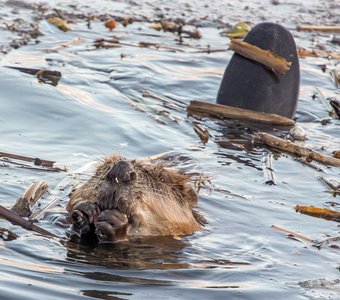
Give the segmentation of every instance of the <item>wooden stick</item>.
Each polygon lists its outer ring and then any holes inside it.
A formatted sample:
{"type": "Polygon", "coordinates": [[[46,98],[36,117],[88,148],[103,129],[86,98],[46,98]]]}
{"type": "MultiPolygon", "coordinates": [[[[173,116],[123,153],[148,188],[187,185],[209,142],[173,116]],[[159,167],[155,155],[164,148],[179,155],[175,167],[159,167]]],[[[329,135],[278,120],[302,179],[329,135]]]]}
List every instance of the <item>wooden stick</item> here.
{"type": "Polygon", "coordinates": [[[314,50],[309,50],[302,48],[298,48],[298,53],[299,57],[303,58],[308,57],[324,57],[329,58],[340,59],[340,54],[326,52],[322,51],[314,50]]]}
{"type": "Polygon", "coordinates": [[[209,103],[193,100],[187,108],[187,112],[190,114],[206,115],[220,118],[223,117],[234,119],[259,122],[270,125],[285,126],[292,126],[296,123],[293,120],[279,115],[274,114],[270,114],[239,108],[237,108],[225,105],[215,104],[209,103]]]}
{"type": "Polygon", "coordinates": [[[147,161],[151,161],[160,159],[173,152],[175,151],[172,150],[171,150],[158,154],[144,158],[142,158],[142,160],[147,161]]]}
{"type": "Polygon", "coordinates": [[[325,26],[309,25],[305,25],[299,24],[301,25],[297,25],[297,30],[313,31],[326,32],[335,32],[340,33],[340,26],[336,25],[332,26],[325,26]]]}
{"type": "Polygon", "coordinates": [[[298,239],[301,239],[308,242],[312,243],[315,241],[310,238],[306,236],[283,228],[275,225],[272,225],[271,228],[281,232],[285,233],[294,237],[298,239]]]}
{"type": "Polygon", "coordinates": [[[25,229],[35,231],[46,236],[53,237],[59,237],[54,234],[24,219],[15,213],[0,205],[0,217],[4,218],[10,222],[15,225],[18,225],[25,229]]]}
{"type": "Polygon", "coordinates": [[[292,141],[285,140],[267,133],[260,132],[255,135],[254,140],[255,142],[262,143],[268,146],[291,154],[310,159],[329,165],[336,166],[340,166],[340,160],[329,156],[318,153],[310,149],[305,148],[297,145],[291,142],[292,141]]]}
{"type": "Polygon", "coordinates": [[[291,64],[292,63],[287,61],[282,57],[274,54],[268,50],[264,50],[260,48],[245,42],[239,40],[233,39],[230,44],[229,49],[234,51],[239,54],[247,58],[258,62],[266,66],[272,70],[276,74],[285,75],[287,71],[289,71],[291,64]]]}

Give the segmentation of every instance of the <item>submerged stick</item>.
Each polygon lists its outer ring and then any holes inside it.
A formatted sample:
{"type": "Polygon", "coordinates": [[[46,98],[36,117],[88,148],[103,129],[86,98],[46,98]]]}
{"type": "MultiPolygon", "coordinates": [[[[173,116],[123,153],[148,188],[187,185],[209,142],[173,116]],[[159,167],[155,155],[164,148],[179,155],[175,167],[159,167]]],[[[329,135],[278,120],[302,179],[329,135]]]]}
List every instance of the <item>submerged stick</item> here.
{"type": "Polygon", "coordinates": [[[187,112],[190,114],[206,115],[220,118],[221,117],[226,117],[226,118],[242,120],[253,121],[259,122],[270,125],[285,126],[292,126],[295,124],[294,120],[275,114],[271,114],[233,107],[225,105],[215,104],[209,103],[193,100],[187,108],[187,112]]]}
{"type": "Polygon", "coordinates": [[[336,25],[332,26],[325,26],[309,25],[305,25],[299,24],[301,25],[297,25],[297,30],[313,31],[326,32],[335,32],[340,33],[340,26],[336,25]]]}
{"type": "Polygon", "coordinates": [[[258,62],[266,66],[272,70],[276,74],[285,75],[287,71],[289,71],[291,64],[292,63],[287,61],[282,57],[274,54],[268,50],[264,50],[258,47],[242,41],[233,39],[230,44],[229,49],[247,58],[258,62]]]}
{"type": "Polygon", "coordinates": [[[34,224],[24,219],[14,212],[11,211],[1,205],[0,206],[0,217],[4,218],[10,222],[15,225],[18,225],[25,229],[35,231],[41,234],[51,237],[59,237],[54,234],[46,230],[41,227],[34,224]]]}
{"type": "Polygon", "coordinates": [[[340,166],[340,160],[329,156],[318,153],[310,149],[299,146],[291,142],[292,141],[285,140],[270,134],[262,132],[258,132],[254,137],[254,141],[258,143],[262,143],[268,146],[285,152],[291,154],[310,159],[329,165],[336,166],[340,166]]]}

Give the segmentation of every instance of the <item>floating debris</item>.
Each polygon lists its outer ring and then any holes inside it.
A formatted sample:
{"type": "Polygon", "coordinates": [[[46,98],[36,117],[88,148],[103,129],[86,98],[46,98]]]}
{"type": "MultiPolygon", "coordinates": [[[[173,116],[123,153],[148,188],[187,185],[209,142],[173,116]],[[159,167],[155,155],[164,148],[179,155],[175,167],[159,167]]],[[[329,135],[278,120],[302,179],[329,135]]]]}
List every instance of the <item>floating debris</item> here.
{"type": "Polygon", "coordinates": [[[61,72],[57,71],[53,71],[41,69],[37,69],[18,67],[10,66],[6,66],[4,67],[9,68],[17,70],[24,73],[37,76],[37,78],[40,82],[45,84],[49,84],[53,86],[57,86],[59,81],[61,77],[61,72]]]}
{"type": "Polygon", "coordinates": [[[322,219],[330,220],[338,222],[340,222],[340,212],[338,212],[324,208],[309,206],[296,205],[294,208],[296,211],[297,212],[319,218],[324,218],[322,219]]]}
{"type": "Polygon", "coordinates": [[[49,23],[54,25],[61,30],[65,32],[70,31],[68,30],[72,30],[71,29],[65,20],[62,19],[57,17],[53,17],[46,20],[49,22],[49,23]]]}
{"type": "Polygon", "coordinates": [[[227,37],[232,38],[244,38],[251,29],[251,28],[247,23],[243,22],[238,22],[234,27],[233,29],[226,31],[226,33],[227,37]]]}
{"type": "Polygon", "coordinates": [[[105,27],[109,29],[111,31],[117,27],[117,21],[116,23],[115,19],[110,19],[105,22],[105,27]]]}
{"type": "Polygon", "coordinates": [[[301,140],[301,141],[306,139],[306,133],[304,129],[300,126],[295,126],[291,128],[289,132],[290,135],[293,140],[301,140]]]}

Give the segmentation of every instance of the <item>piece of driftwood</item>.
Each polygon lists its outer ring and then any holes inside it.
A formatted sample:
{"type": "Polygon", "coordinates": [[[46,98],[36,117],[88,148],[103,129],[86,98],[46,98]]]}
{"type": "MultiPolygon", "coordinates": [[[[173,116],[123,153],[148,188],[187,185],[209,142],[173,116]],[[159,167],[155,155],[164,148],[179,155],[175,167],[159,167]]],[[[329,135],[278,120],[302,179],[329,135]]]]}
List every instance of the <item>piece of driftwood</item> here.
{"type": "Polygon", "coordinates": [[[264,65],[270,69],[276,74],[285,75],[290,68],[291,62],[286,61],[283,57],[274,54],[268,50],[264,50],[258,47],[242,41],[234,39],[232,39],[230,44],[229,49],[247,58],[255,61],[260,63],[264,65]]]}
{"type": "Polygon", "coordinates": [[[212,117],[217,117],[219,118],[224,117],[228,118],[233,119],[258,122],[269,125],[286,126],[294,126],[295,123],[294,120],[275,114],[271,114],[233,107],[225,105],[215,104],[192,100],[187,108],[188,114],[195,114],[212,117]]]}
{"type": "Polygon", "coordinates": [[[40,199],[42,195],[48,191],[48,186],[46,182],[42,180],[39,181],[31,184],[25,191],[22,197],[18,198],[11,210],[16,213],[20,216],[23,217],[27,217],[31,215],[32,213],[32,208],[35,203],[40,199]]]}
{"type": "Polygon", "coordinates": [[[285,140],[270,134],[262,132],[258,132],[254,137],[254,142],[264,144],[267,146],[283,151],[290,154],[296,155],[300,157],[305,157],[309,159],[313,160],[329,165],[336,166],[340,166],[340,160],[329,156],[318,153],[310,149],[299,146],[295,144],[288,140],[285,140]]]}
{"type": "Polygon", "coordinates": [[[34,224],[24,219],[20,216],[14,212],[8,209],[1,205],[0,206],[0,217],[4,218],[10,222],[15,225],[18,225],[25,229],[35,231],[46,236],[51,237],[59,237],[54,234],[46,230],[41,227],[34,224]]]}
{"type": "Polygon", "coordinates": [[[303,240],[307,242],[313,243],[314,241],[314,240],[302,234],[294,232],[284,228],[274,225],[272,225],[271,228],[281,232],[285,233],[289,236],[293,237],[299,240],[303,240]]]}
{"type": "Polygon", "coordinates": [[[340,33],[340,26],[336,25],[332,26],[327,26],[309,25],[304,25],[300,24],[298,25],[297,26],[297,30],[308,31],[328,32],[335,32],[340,33]]]}

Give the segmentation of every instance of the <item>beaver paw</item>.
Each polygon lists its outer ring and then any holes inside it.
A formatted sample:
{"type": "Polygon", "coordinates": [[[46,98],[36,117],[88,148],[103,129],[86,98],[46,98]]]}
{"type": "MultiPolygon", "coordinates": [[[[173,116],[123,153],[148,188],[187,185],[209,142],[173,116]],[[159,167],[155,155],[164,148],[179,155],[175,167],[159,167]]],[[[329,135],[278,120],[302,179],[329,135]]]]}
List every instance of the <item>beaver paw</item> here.
{"type": "Polygon", "coordinates": [[[124,240],[128,239],[127,238],[128,219],[126,215],[121,213],[117,210],[113,209],[114,210],[105,210],[99,215],[98,220],[96,224],[96,228],[95,232],[100,242],[110,242],[115,241],[115,242],[124,240]]]}
{"type": "Polygon", "coordinates": [[[75,207],[71,215],[72,219],[73,228],[77,231],[81,233],[88,233],[90,230],[91,232],[90,225],[95,223],[100,213],[100,210],[97,204],[97,203],[89,201],[83,201],[78,204],[75,207]]]}
{"type": "Polygon", "coordinates": [[[108,174],[108,178],[118,183],[125,183],[136,180],[137,178],[137,174],[132,163],[128,161],[124,160],[120,160],[112,167],[108,174]]]}

